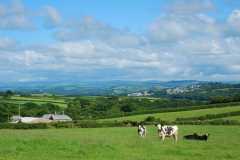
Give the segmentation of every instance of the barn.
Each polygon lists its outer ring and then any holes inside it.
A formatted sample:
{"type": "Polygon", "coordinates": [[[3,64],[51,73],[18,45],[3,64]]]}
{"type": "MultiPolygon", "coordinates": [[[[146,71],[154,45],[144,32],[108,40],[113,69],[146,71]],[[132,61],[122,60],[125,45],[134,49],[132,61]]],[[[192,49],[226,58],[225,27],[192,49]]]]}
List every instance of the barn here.
{"type": "Polygon", "coordinates": [[[71,120],[73,119],[68,116],[64,114],[64,112],[61,113],[63,114],[57,114],[56,112],[53,114],[46,114],[42,116],[42,118],[52,120],[50,121],[56,122],[71,121],[73,121],[71,120]]]}

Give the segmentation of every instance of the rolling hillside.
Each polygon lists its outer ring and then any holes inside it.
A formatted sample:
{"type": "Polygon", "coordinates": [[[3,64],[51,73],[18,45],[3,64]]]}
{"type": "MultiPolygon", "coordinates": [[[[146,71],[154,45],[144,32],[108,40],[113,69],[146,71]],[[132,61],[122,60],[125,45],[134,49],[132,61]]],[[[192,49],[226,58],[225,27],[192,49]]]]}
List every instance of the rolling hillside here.
{"type": "MultiPolygon", "coordinates": [[[[104,119],[98,120],[101,121],[122,121],[126,120],[139,121],[137,122],[142,121],[149,116],[152,116],[156,118],[160,118],[162,120],[169,121],[171,122],[176,120],[176,118],[187,118],[191,117],[204,116],[208,114],[214,114],[225,113],[233,111],[240,111],[240,106],[233,106],[229,108],[227,107],[219,108],[215,108],[196,110],[187,111],[177,112],[157,113],[155,114],[147,114],[131,116],[126,116],[125,117],[123,112],[123,117],[114,118],[104,119]]],[[[231,116],[230,114],[229,116],[231,116]]]]}

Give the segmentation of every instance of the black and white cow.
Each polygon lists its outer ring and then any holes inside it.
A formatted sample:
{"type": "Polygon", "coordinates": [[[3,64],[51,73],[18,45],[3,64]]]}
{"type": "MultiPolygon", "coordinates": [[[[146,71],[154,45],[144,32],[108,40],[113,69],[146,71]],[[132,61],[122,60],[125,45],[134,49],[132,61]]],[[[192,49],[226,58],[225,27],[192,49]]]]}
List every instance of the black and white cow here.
{"type": "Polygon", "coordinates": [[[160,139],[164,140],[166,136],[168,137],[173,135],[174,138],[177,143],[178,130],[178,126],[166,126],[159,124],[156,125],[158,129],[158,134],[160,139]]]}
{"type": "Polygon", "coordinates": [[[199,135],[195,133],[192,135],[187,135],[183,137],[184,139],[195,140],[205,140],[205,141],[209,138],[210,134],[206,134],[202,135],[199,136],[199,135]]]}
{"type": "Polygon", "coordinates": [[[138,136],[141,137],[146,137],[146,133],[147,131],[146,126],[139,125],[138,128],[138,136]]]}

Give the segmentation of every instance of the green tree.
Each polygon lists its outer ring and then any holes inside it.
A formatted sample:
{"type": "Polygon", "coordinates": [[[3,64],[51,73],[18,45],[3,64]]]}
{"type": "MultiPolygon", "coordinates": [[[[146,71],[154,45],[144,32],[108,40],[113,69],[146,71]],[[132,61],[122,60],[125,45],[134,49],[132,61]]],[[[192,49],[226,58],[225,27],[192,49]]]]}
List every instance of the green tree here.
{"type": "Polygon", "coordinates": [[[233,98],[234,103],[235,102],[240,101],[240,93],[236,93],[233,98]]]}
{"type": "Polygon", "coordinates": [[[40,107],[35,103],[31,102],[28,102],[24,104],[24,109],[26,110],[30,110],[35,109],[40,107]]]}
{"type": "Polygon", "coordinates": [[[4,95],[3,97],[6,99],[11,99],[11,98],[13,94],[14,93],[10,90],[7,90],[7,91],[4,95]]]}
{"type": "Polygon", "coordinates": [[[9,90],[5,93],[8,95],[12,96],[13,94],[14,93],[10,90],[9,90]]]}
{"type": "Polygon", "coordinates": [[[0,102],[0,122],[6,122],[8,120],[8,116],[10,116],[11,115],[9,111],[9,108],[7,104],[1,104],[0,102]]]}
{"type": "Polygon", "coordinates": [[[69,116],[74,119],[80,119],[80,116],[82,116],[87,112],[85,111],[89,112],[89,110],[87,111],[86,107],[90,104],[90,101],[88,100],[83,99],[79,97],[76,98],[72,101],[69,102],[67,108],[65,109],[65,113],[69,116]]]}

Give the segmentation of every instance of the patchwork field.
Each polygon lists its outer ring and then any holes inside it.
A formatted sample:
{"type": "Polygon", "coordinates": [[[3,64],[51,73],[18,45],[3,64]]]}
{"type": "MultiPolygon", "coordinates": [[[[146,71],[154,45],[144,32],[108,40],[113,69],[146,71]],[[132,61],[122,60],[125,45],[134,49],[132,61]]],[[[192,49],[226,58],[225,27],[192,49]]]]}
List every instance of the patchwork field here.
{"type": "MultiPolygon", "coordinates": [[[[66,108],[68,103],[68,101],[72,100],[77,97],[71,96],[58,95],[52,96],[52,94],[32,94],[32,97],[20,97],[19,95],[15,95],[10,98],[12,99],[0,99],[0,102],[15,104],[24,104],[30,102],[32,102],[38,104],[38,105],[47,103],[51,103],[57,105],[62,108],[66,108]]],[[[89,100],[94,100],[99,96],[82,96],[80,97],[89,100]]]]}
{"type": "Polygon", "coordinates": [[[146,138],[139,138],[137,135],[137,127],[123,127],[101,128],[83,128],[67,129],[23,130],[0,130],[0,150],[1,160],[44,159],[60,160],[61,159],[92,159],[96,160],[109,159],[119,159],[123,160],[146,159],[146,160],[153,159],[190,160],[203,160],[207,159],[212,160],[239,159],[240,155],[239,149],[240,145],[240,139],[239,134],[240,130],[240,126],[217,126],[179,125],[179,139],[177,143],[170,137],[166,138],[165,141],[160,141],[158,137],[156,126],[147,126],[148,133],[146,138]],[[181,139],[184,135],[196,133],[200,134],[211,133],[210,138],[206,141],[199,141],[187,140],[181,139]]]}
{"type": "Polygon", "coordinates": [[[199,110],[195,110],[178,112],[157,113],[155,114],[147,114],[131,116],[124,116],[124,112],[123,115],[123,117],[112,118],[106,119],[102,119],[99,121],[119,121],[128,120],[137,121],[141,121],[148,117],[148,116],[152,116],[156,118],[160,118],[161,120],[170,121],[175,121],[176,118],[186,118],[191,117],[204,116],[207,114],[214,114],[225,113],[234,111],[238,111],[240,110],[240,106],[230,106],[232,107],[215,108],[203,109],[199,110]]]}

